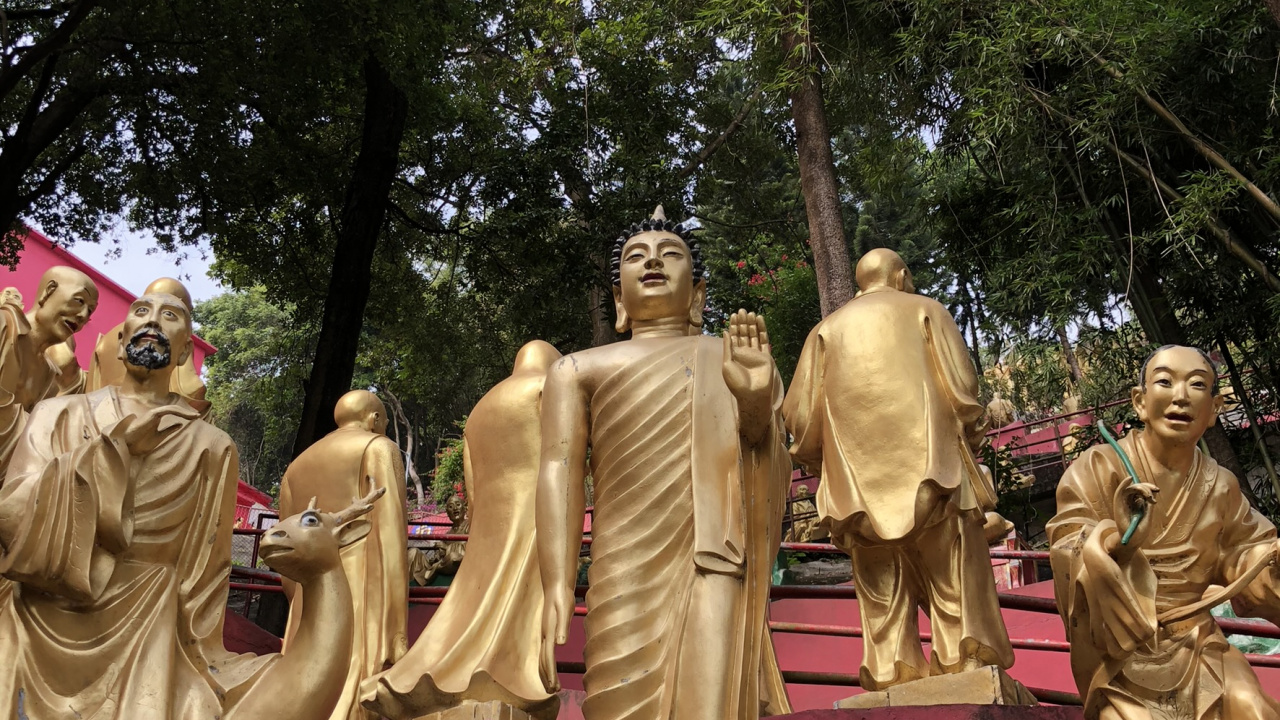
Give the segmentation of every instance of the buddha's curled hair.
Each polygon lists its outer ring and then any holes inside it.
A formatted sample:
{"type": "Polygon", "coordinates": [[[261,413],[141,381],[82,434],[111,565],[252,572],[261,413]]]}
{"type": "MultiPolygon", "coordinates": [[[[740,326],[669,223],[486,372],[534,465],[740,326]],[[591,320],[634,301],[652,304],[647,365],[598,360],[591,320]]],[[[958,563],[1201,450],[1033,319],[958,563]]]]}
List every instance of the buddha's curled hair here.
{"type": "Polygon", "coordinates": [[[630,226],[630,228],[617,238],[613,245],[610,261],[610,272],[612,284],[616,286],[620,285],[620,265],[623,248],[627,240],[642,232],[663,231],[673,233],[681,238],[689,249],[692,262],[693,279],[695,283],[706,278],[706,273],[698,242],[694,236],[694,229],[668,220],[653,218],[630,226]]]}

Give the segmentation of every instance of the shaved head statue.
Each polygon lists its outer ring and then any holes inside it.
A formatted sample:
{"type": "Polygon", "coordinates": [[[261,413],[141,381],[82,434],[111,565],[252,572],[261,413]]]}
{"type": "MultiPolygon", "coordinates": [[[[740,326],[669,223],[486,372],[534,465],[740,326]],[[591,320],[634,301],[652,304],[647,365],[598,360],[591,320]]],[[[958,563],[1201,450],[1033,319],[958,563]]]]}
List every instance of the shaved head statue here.
{"type": "Polygon", "coordinates": [[[345,427],[358,426],[377,434],[384,434],[388,425],[387,414],[384,404],[373,392],[361,389],[351,391],[343,395],[335,406],[334,415],[335,422],[340,428],[345,427]]]}
{"type": "Polygon", "coordinates": [[[876,248],[865,253],[856,265],[855,278],[860,291],[864,292],[877,287],[888,287],[910,293],[915,292],[910,271],[897,252],[884,248],[876,248]]]}

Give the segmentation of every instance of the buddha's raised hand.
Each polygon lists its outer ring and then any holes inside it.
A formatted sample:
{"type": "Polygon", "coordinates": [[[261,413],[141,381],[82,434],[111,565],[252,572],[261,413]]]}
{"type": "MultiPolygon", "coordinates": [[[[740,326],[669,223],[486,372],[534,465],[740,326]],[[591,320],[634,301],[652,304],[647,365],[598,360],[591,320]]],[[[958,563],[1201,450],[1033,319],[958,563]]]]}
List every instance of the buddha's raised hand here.
{"type": "Polygon", "coordinates": [[[753,441],[759,440],[769,422],[772,411],[772,392],[776,372],[764,317],[740,309],[731,317],[724,335],[723,375],[727,386],[738,400],[742,435],[753,441]]]}

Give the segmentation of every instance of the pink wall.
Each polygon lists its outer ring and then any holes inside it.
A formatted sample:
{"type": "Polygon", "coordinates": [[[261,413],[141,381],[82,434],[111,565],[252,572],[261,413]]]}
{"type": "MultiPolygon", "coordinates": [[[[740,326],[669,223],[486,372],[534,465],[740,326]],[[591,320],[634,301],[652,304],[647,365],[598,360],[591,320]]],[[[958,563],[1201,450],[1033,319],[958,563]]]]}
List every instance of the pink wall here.
{"type": "MultiPolygon", "coordinates": [[[[12,271],[0,265],[0,288],[13,287],[21,292],[28,311],[37,295],[40,276],[51,266],[61,265],[73,267],[87,274],[95,283],[99,292],[99,305],[88,323],[76,336],[76,354],[82,368],[89,369],[94,348],[100,335],[107,333],[124,320],[128,309],[136,296],[106,276],[102,272],[51,241],[37,231],[28,230],[24,247],[19,256],[19,265],[12,271]]],[[[196,336],[194,355],[195,370],[200,371],[205,357],[216,352],[216,348],[196,336]]]]}

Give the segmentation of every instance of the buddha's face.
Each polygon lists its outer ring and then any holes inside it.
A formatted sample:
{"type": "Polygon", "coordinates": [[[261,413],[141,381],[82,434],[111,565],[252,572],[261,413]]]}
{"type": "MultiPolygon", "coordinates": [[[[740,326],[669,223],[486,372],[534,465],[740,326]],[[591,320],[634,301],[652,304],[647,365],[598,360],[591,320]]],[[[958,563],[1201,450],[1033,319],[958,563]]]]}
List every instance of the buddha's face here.
{"type": "Polygon", "coordinates": [[[191,326],[187,308],[181,300],[169,295],[154,294],[141,296],[131,305],[122,329],[120,344],[120,358],[126,361],[126,366],[155,370],[182,363],[190,353],[191,341],[191,326]]]}
{"type": "Polygon", "coordinates": [[[1212,392],[1216,379],[1214,371],[1197,350],[1187,347],[1171,347],[1159,352],[1150,359],[1145,369],[1144,385],[1132,391],[1132,402],[1139,418],[1160,442],[1176,445],[1194,445],[1215,421],[1222,404],[1222,398],[1212,392]]]}
{"type": "Polygon", "coordinates": [[[56,342],[65,342],[83,327],[92,315],[98,303],[98,294],[95,286],[87,278],[83,280],[67,280],[55,283],[52,291],[36,309],[34,315],[35,323],[41,326],[56,342]]]}
{"type": "Polygon", "coordinates": [[[623,247],[619,268],[620,283],[617,289],[621,303],[629,319],[642,321],[688,316],[695,302],[700,304],[702,300],[695,297],[698,291],[693,278],[693,263],[689,248],[679,236],[669,232],[654,231],[640,233],[626,241],[623,247]]]}

